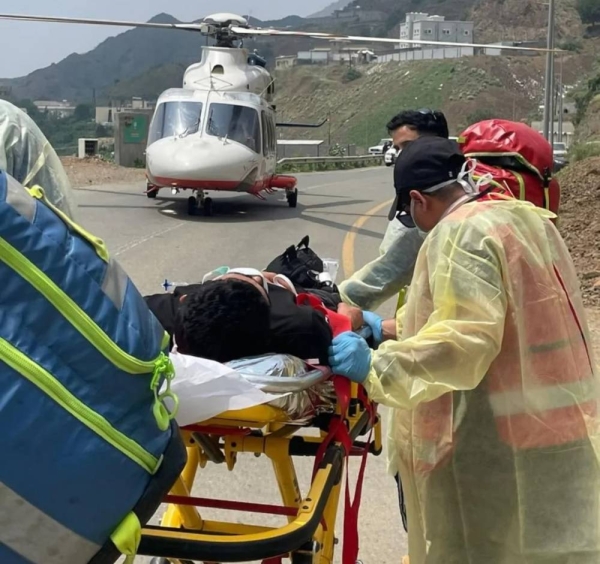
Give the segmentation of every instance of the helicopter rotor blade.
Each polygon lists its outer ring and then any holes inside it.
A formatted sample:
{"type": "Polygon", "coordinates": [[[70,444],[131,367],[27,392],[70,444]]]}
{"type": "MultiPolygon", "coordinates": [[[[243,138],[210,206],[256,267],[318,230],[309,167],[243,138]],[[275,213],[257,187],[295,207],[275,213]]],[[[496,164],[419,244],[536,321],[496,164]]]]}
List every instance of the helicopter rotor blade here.
{"type": "MultiPolygon", "coordinates": [[[[411,40],[396,38],[388,38],[357,36],[350,36],[325,33],[293,31],[257,28],[243,28],[234,26],[229,29],[236,35],[259,36],[266,36],[305,37],[315,39],[334,41],[398,44],[402,43],[412,45],[426,45],[465,48],[482,48],[521,51],[544,53],[550,52],[547,48],[540,48],[512,45],[509,46],[473,43],[459,43],[428,40],[411,40]]],[[[558,53],[564,51],[560,49],[554,49],[553,51],[558,53]]]]}
{"type": "Polygon", "coordinates": [[[200,32],[207,32],[209,27],[205,24],[188,23],[178,24],[143,22],[112,20],[81,18],[55,17],[27,15],[7,14],[0,14],[0,20],[25,21],[33,22],[62,23],[128,27],[168,29],[175,29],[200,32]]]}

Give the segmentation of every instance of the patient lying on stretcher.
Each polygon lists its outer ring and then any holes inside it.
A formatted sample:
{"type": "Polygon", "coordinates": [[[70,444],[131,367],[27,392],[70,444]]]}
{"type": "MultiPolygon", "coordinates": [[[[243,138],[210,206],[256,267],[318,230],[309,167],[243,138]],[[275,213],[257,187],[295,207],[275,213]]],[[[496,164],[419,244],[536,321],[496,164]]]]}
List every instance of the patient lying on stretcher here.
{"type": "MultiPolygon", "coordinates": [[[[305,293],[304,289],[296,287],[284,277],[249,269],[236,269],[207,282],[176,288],[172,294],[159,294],[145,297],[147,304],[172,338],[171,345],[176,344],[179,352],[223,363],[243,358],[275,353],[292,355],[307,360],[317,360],[322,364],[327,364],[327,352],[332,340],[332,333],[325,315],[309,306],[296,305],[296,293],[305,293]]],[[[323,299],[326,307],[350,318],[354,329],[360,328],[363,322],[361,310],[344,305],[336,294],[324,295],[318,292],[318,297],[323,299]]]]}

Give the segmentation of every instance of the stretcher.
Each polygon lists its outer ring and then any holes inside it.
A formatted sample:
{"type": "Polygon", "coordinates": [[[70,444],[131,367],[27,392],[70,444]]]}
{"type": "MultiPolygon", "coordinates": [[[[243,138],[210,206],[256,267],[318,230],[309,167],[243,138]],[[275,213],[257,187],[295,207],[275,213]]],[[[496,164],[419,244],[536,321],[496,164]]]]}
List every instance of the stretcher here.
{"type": "Polygon", "coordinates": [[[382,450],[381,423],[375,407],[368,399],[362,388],[342,378],[331,378],[328,370],[316,368],[298,378],[262,378],[261,387],[263,391],[300,394],[327,380],[335,391],[331,409],[299,424],[282,405],[272,404],[224,413],[212,419],[180,429],[187,447],[188,460],[184,470],[164,501],[166,508],[159,526],[145,526],[137,554],[155,557],[152,564],[188,564],[195,561],[207,563],[252,562],[280,564],[287,558],[294,564],[332,564],[337,541],[335,529],[338,511],[346,480],[344,520],[344,564],[357,561],[358,543],[356,527],[362,477],[368,454],[379,455],[382,450]],[[224,470],[235,471],[238,458],[244,455],[265,456],[270,460],[281,499],[281,505],[222,500],[192,496],[192,491],[202,490],[202,470],[209,464],[222,465],[224,470]],[[299,486],[293,459],[310,457],[315,463],[310,487],[303,494],[299,486]],[[242,523],[235,517],[238,512],[277,515],[284,521],[281,526],[271,527],[242,523]],[[347,472],[349,457],[357,457],[361,464],[355,500],[351,501],[347,472]],[[202,517],[205,509],[227,510],[233,517],[227,521],[211,521],[202,517]],[[311,437],[307,435],[306,428],[316,430],[311,437]]]}

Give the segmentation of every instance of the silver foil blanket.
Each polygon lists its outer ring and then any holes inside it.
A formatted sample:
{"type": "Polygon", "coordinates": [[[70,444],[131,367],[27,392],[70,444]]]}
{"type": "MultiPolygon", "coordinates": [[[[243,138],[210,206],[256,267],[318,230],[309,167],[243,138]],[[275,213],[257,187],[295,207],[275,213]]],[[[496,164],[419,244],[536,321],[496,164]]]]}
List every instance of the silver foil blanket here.
{"type": "Polygon", "coordinates": [[[303,361],[295,357],[277,354],[239,360],[227,363],[228,366],[234,369],[249,381],[256,384],[266,393],[287,394],[269,404],[284,411],[290,419],[290,423],[298,425],[305,425],[311,422],[314,417],[323,413],[333,413],[335,409],[335,395],[332,383],[328,380],[330,373],[326,370],[317,369],[308,365],[303,361]]]}

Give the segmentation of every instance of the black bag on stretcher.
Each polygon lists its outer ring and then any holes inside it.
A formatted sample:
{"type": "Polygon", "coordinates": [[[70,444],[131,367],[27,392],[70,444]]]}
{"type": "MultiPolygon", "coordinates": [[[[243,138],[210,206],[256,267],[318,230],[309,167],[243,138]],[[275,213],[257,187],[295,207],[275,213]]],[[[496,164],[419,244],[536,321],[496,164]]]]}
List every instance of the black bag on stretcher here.
{"type": "Polygon", "coordinates": [[[321,280],[324,270],[324,262],[309,246],[310,240],[308,235],[302,239],[298,245],[293,245],[289,247],[269,264],[266,269],[269,272],[286,276],[294,285],[306,290],[319,290],[328,293],[337,293],[338,291],[333,282],[321,280]]]}

